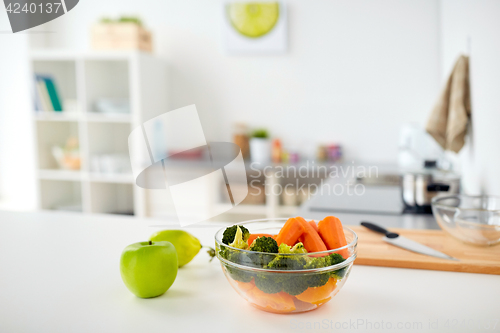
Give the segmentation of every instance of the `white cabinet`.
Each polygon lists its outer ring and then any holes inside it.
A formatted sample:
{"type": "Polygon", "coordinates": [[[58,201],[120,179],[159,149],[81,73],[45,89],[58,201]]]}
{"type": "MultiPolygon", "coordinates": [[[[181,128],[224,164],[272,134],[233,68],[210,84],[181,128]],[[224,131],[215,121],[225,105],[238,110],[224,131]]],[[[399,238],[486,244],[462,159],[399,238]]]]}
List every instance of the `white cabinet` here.
{"type": "Polygon", "coordinates": [[[34,110],[36,147],[39,189],[38,202],[40,209],[81,211],[88,213],[113,213],[145,216],[146,208],[145,190],[135,186],[128,158],[128,136],[131,130],[150,118],[168,111],[167,67],[165,62],[149,54],[138,52],[103,52],[81,53],[52,50],[32,52],[30,59],[33,73],[52,77],[63,105],[63,112],[34,110]],[[69,138],[79,143],[80,168],[62,169],[54,155],[54,147],[65,147],[69,138]]]}

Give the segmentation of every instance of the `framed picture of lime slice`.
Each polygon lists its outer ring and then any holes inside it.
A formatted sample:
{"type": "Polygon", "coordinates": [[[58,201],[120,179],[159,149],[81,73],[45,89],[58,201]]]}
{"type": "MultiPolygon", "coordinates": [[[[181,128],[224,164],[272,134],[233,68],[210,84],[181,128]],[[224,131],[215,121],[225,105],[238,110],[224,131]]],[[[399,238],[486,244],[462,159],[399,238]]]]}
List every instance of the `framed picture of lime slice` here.
{"type": "Polygon", "coordinates": [[[254,2],[240,1],[232,1],[224,3],[223,14],[223,36],[225,51],[232,54],[267,53],[281,53],[286,51],[287,47],[287,21],[286,10],[284,2],[278,1],[258,1],[254,2]]]}

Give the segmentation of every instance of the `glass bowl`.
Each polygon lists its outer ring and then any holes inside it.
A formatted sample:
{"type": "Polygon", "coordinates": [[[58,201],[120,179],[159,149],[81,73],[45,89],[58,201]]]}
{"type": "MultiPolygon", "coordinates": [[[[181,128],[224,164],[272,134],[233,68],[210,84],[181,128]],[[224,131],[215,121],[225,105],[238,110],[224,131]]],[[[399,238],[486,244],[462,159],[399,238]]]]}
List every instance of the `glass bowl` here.
{"type": "Polygon", "coordinates": [[[484,246],[492,245],[500,242],[500,197],[492,196],[486,196],[450,195],[452,196],[434,197],[431,204],[433,213],[440,227],[454,237],[466,243],[484,246]]]}
{"type": "MultiPolygon", "coordinates": [[[[276,313],[296,313],[310,311],[318,308],[329,301],[340,291],[348,277],[357,253],[357,234],[349,228],[343,228],[348,245],[340,248],[321,252],[314,252],[303,254],[283,254],[267,253],[244,250],[231,247],[222,243],[223,232],[227,228],[222,228],[215,234],[216,252],[217,256],[221,263],[222,269],[230,284],[236,291],[240,295],[252,305],[261,310],[276,313]],[[330,262],[323,267],[303,269],[303,263],[313,260],[321,261],[330,262]],[[279,260],[280,266],[269,269],[266,265],[274,259],[279,260]]],[[[246,227],[251,234],[262,233],[276,235],[288,219],[261,219],[236,224],[246,227]]]]}

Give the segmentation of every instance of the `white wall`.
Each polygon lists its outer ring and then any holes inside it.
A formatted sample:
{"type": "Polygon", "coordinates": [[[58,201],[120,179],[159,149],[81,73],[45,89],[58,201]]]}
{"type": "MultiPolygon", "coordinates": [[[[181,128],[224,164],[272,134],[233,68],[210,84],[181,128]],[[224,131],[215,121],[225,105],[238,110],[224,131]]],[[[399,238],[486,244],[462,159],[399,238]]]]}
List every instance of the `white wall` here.
{"type": "Polygon", "coordinates": [[[459,53],[467,52],[467,38],[470,37],[470,63],[473,122],[473,143],[470,154],[466,152],[461,157],[463,163],[469,166],[464,173],[465,182],[473,192],[483,191],[487,193],[500,195],[500,64],[500,1],[494,0],[442,0],[440,8],[441,14],[442,72],[444,79],[451,69],[459,53]]]}
{"type": "Polygon", "coordinates": [[[28,66],[28,34],[20,34],[4,33],[11,30],[6,12],[0,10],[0,31],[5,32],[0,34],[0,117],[0,208],[24,210],[34,209],[36,205],[36,187],[34,163],[34,143],[31,112],[33,111],[29,88],[30,76],[28,66]]]}
{"type": "Polygon", "coordinates": [[[244,121],[253,126],[267,126],[274,135],[283,137],[286,142],[315,144],[319,142],[335,141],[344,144],[348,158],[361,158],[368,161],[396,161],[399,128],[402,123],[412,121],[424,124],[439,90],[439,0],[411,1],[387,0],[376,1],[362,0],[337,1],[325,0],[306,1],[302,0],[288,0],[289,18],[289,53],[278,56],[226,56],[220,46],[220,26],[222,11],[222,1],[193,0],[145,0],[141,1],[121,0],[85,0],[69,13],[55,21],[49,38],[52,46],[89,49],[89,27],[103,15],[138,14],[153,31],[156,53],[164,57],[171,64],[172,96],[171,108],[175,108],[194,103],[200,112],[210,139],[229,139],[233,122],[244,121]]]}

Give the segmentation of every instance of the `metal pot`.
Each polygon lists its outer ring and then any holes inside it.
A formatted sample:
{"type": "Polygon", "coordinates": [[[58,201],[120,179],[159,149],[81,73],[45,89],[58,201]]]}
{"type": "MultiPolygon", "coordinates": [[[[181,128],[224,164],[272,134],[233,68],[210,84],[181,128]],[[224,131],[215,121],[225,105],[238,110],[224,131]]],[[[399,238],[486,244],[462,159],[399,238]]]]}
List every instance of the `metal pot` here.
{"type": "Polygon", "coordinates": [[[458,194],[460,189],[460,178],[456,175],[447,173],[429,172],[423,172],[421,173],[407,173],[402,176],[401,187],[402,185],[402,199],[407,210],[412,211],[426,213],[432,213],[431,206],[431,200],[436,196],[458,194]]]}

